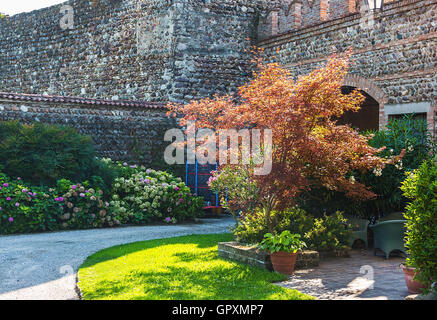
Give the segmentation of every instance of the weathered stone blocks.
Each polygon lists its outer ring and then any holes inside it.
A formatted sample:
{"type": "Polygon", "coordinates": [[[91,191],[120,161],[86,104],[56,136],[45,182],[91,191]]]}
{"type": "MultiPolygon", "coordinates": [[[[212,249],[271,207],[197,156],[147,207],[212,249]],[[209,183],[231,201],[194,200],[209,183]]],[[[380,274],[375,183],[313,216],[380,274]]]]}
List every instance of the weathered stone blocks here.
{"type": "MultiPolygon", "coordinates": [[[[218,244],[218,253],[220,257],[254,266],[272,271],[273,269],[270,259],[270,256],[265,252],[253,246],[248,246],[242,245],[236,242],[225,242],[218,244]]],[[[319,266],[319,254],[315,251],[303,251],[298,254],[295,266],[295,269],[305,269],[319,266]]]]}

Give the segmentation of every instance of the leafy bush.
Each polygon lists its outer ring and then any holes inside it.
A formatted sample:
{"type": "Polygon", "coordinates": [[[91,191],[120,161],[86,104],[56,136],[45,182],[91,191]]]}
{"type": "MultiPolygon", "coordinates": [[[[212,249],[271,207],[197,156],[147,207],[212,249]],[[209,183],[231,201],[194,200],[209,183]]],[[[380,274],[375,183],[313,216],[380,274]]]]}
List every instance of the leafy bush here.
{"type": "MultiPolygon", "coordinates": [[[[310,231],[314,223],[314,218],[310,216],[303,210],[296,206],[282,211],[275,211],[271,214],[274,220],[278,221],[275,232],[280,233],[288,229],[291,233],[295,233],[303,235],[309,231],[310,231]]],[[[237,241],[244,243],[248,243],[252,244],[260,242],[268,231],[267,224],[261,211],[256,211],[252,214],[249,214],[240,219],[239,223],[233,230],[233,234],[237,241]]]]}
{"type": "Polygon", "coordinates": [[[80,184],[73,184],[68,180],[63,179],[58,182],[58,191],[62,196],[57,197],[55,200],[59,202],[63,210],[61,217],[62,223],[62,227],[66,229],[83,229],[109,226],[110,227],[118,225],[121,223],[119,222],[109,209],[109,203],[102,200],[103,192],[101,189],[96,190],[91,187],[90,188],[88,183],[80,184]]]}
{"type": "Polygon", "coordinates": [[[109,204],[101,199],[103,191],[91,189],[89,182],[73,185],[69,180],[63,179],[59,180],[56,188],[30,186],[22,181],[21,176],[13,180],[4,174],[0,173],[0,234],[26,233],[70,229],[83,229],[118,225],[119,223],[108,208],[109,204]]]}
{"type": "Polygon", "coordinates": [[[196,217],[200,214],[203,205],[201,198],[193,197],[190,193],[190,189],[181,180],[166,172],[158,171],[130,166],[124,164],[121,177],[115,180],[112,199],[110,203],[118,220],[128,223],[140,224],[152,221],[164,221],[168,223],[174,223],[196,217]]]}
{"type": "Polygon", "coordinates": [[[310,248],[321,251],[329,251],[346,247],[349,241],[352,232],[351,226],[348,225],[346,220],[340,212],[338,212],[330,216],[324,215],[324,217],[319,219],[315,219],[314,226],[309,232],[305,234],[305,239],[307,239],[310,248]]]}
{"type": "Polygon", "coordinates": [[[406,227],[406,245],[408,256],[406,263],[410,266],[420,269],[420,273],[415,277],[420,281],[429,285],[437,280],[437,158],[423,163],[419,169],[409,173],[401,188],[407,198],[412,200],[407,206],[404,216],[407,220],[406,227]]]}
{"type": "MultiPolygon", "coordinates": [[[[309,248],[316,250],[321,250],[326,251],[343,248],[348,245],[352,227],[347,224],[346,220],[339,211],[331,216],[324,215],[322,218],[315,218],[308,214],[302,209],[296,206],[280,212],[275,211],[272,217],[278,221],[275,231],[277,235],[287,230],[294,234],[301,234],[309,248]]],[[[262,213],[255,213],[243,217],[237,227],[232,230],[235,238],[238,242],[250,244],[258,243],[262,241],[265,234],[268,233],[268,228],[262,213]]]]}
{"type": "Polygon", "coordinates": [[[16,121],[10,121],[8,122],[0,122],[0,164],[3,165],[5,171],[11,176],[18,176],[35,185],[55,185],[57,180],[64,178],[80,181],[87,179],[95,160],[95,151],[92,142],[91,137],[78,134],[73,128],[37,123],[30,125],[23,125],[16,121]]]}
{"type": "Polygon", "coordinates": [[[55,194],[54,190],[49,191],[45,188],[39,187],[30,187],[19,178],[12,180],[4,174],[0,173],[0,234],[10,234],[22,232],[36,232],[57,230],[59,227],[59,220],[62,210],[59,205],[55,200],[55,194]]]}
{"type": "Polygon", "coordinates": [[[220,171],[212,171],[212,177],[209,179],[208,184],[211,190],[217,192],[225,209],[232,213],[235,218],[237,213],[242,210],[253,212],[257,205],[257,195],[258,189],[255,183],[250,177],[252,168],[251,166],[239,165],[229,166],[225,167],[220,171]],[[226,197],[228,201],[224,201],[226,197]]]}
{"type": "Polygon", "coordinates": [[[261,248],[271,253],[279,252],[282,251],[290,253],[295,253],[300,250],[306,247],[306,243],[301,240],[301,234],[292,234],[290,231],[286,230],[279,234],[274,235],[270,233],[265,234],[263,241],[259,244],[261,248]]]}
{"type": "Polygon", "coordinates": [[[378,148],[387,147],[379,156],[387,158],[400,154],[405,149],[405,153],[401,161],[393,165],[388,165],[382,170],[375,170],[365,173],[354,172],[350,173],[350,178],[369,186],[373,192],[377,194],[377,198],[369,201],[359,202],[350,200],[341,193],[319,188],[313,190],[302,197],[300,205],[313,214],[321,212],[333,213],[340,210],[349,215],[367,217],[378,217],[392,213],[403,211],[407,202],[400,189],[401,184],[407,171],[417,169],[423,161],[432,158],[435,154],[435,142],[428,130],[426,121],[412,118],[412,116],[405,116],[399,119],[391,119],[385,129],[374,132],[368,132],[367,135],[374,134],[373,138],[368,143],[373,147],[378,148]]]}

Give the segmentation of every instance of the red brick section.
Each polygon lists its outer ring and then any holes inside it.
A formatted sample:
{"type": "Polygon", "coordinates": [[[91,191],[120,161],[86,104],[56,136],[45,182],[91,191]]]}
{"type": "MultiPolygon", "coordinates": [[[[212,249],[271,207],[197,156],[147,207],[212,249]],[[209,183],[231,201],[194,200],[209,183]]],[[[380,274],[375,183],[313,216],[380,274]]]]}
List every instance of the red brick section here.
{"type": "Polygon", "coordinates": [[[431,134],[435,137],[437,137],[437,101],[434,101],[430,108],[430,112],[427,113],[427,120],[428,128],[431,134]]]}
{"type": "Polygon", "coordinates": [[[357,4],[357,0],[348,0],[349,6],[349,13],[355,13],[358,11],[356,10],[357,4]]]}
{"type": "Polygon", "coordinates": [[[320,0],[320,20],[323,21],[327,21],[328,19],[328,10],[329,0],[320,0]]]}
{"type": "Polygon", "coordinates": [[[24,94],[4,92],[0,92],[0,101],[4,100],[7,101],[15,101],[49,103],[71,104],[78,105],[114,107],[129,107],[149,109],[158,109],[167,107],[165,103],[138,101],[114,100],[94,99],[66,96],[42,95],[28,94],[24,94]]]}
{"type": "Polygon", "coordinates": [[[279,16],[277,11],[272,11],[271,14],[272,32],[272,36],[274,36],[278,34],[279,32],[279,16]]]}
{"type": "Polygon", "coordinates": [[[294,14],[294,27],[296,28],[300,28],[302,24],[302,4],[301,0],[298,0],[293,3],[293,7],[292,7],[294,14]]]}

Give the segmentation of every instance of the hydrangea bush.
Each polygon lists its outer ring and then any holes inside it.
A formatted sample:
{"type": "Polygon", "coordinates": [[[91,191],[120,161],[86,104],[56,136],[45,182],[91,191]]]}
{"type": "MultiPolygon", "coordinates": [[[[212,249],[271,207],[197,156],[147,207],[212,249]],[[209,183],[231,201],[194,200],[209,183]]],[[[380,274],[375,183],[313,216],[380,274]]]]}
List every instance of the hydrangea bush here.
{"type": "Polygon", "coordinates": [[[55,193],[40,187],[30,187],[23,182],[19,176],[13,180],[0,172],[0,234],[9,234],[21,232],[35,232],[55,230],[59,228],[59,217],[62,211],[61,208],[55,199],[55,193]]]}
{"type": "Polygon", "coordinates": [[[61,219],[63,228],[74,229],[81,229],[103,227],[111,227],[119,225],[120,222],[109,209],[109,203],[102,199],[104,192],[101,190],[95,190],[91,187],[87,187],[88,183],[80,184],[73,184],[68,180],[60,180],[57,188],[62,195],[54,199],[62,206],[62,212],[61,219]]]}
{"type": "Polygon", "coordinates": [[[181,180],[166,172],[152,170],[125,163],[115,163],[105,158],[106,165],[114,170],[116,177],[111,189],[103,191],[100,186],[104,185],[103,179],[97,176],[81,183],[74,183],[66,179],[58,180],[57,185],[51,188],[47,187],[35,187],[26,183],[20,178],[11,178],[0,172],[0,234],[24,233],[73,229],[82,229],[108,227],[115,227],[122,224],[143,224],[156,221],[168,223],[175,223],[191,219],[201,214],[203,203],[202,198],[192,196],[189,189],[181,180]]]}
{"type": "Polygon", "coordinates": [[[129,166],[123,163],[126,171],[122,177],[116,179],[113,188],[113,195],[110,204],[118,220],[127,223],[140,224],[155,221],[163,221],[167,223],[175,223],[196,217],[200,214],[203,203],[202,199],[191,195],[190,190],[181,180],[166,172],[149,169],[142,167],[129,166]]]}

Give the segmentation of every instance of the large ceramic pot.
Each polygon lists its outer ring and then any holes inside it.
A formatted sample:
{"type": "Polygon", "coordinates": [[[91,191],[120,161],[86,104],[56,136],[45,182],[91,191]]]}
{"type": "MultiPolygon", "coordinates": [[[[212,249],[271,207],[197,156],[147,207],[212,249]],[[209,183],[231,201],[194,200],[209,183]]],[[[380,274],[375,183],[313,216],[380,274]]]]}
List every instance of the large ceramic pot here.
{"type": "Polygon", "coordinates": [[[418,281],[413,279],[415,275],[416,271],[416,269],[414,268],[408,267],[402,264],[401,266],[403,270],[406,283],[408,290],[408,292],[413,294],[417,294],[422,293],[420,289],[425,288],[428,286],[418,281]]]}
{"type": "Polygon", "coordinates": [[[271,253],[269,252],[274,271],[284,274],[290,275],[293,274],[297,256],[297,253],[290,253],[282,251],[278,251],[280,252],[271,253]]]}

